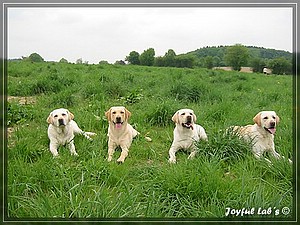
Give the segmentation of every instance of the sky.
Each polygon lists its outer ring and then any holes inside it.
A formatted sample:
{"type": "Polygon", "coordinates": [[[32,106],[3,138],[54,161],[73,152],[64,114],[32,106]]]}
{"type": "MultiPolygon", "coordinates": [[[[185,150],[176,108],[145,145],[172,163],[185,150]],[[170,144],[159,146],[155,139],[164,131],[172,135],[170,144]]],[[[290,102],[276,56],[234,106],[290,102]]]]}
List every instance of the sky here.
{"type": "Polygon", "coordinates": [[[27,56],[35,52],[39,54],[47,61],[59,61],[62,57],[74,63],[79,58],[90,63],[98,63],[103,60],[113,63],[118,60],[124,60],[132,50],[141,53],[150,48],[154,48],[156,56],[163,56],[169,49],[173,49],[177,55],[208,46],[233,45],[238,44],[283,50],[293,52],[293,34],[292,7],[88,7],[55,7],[10,7],[8,11],[7,29],[8,39],[8,58],[13,59],[27,56]]]}

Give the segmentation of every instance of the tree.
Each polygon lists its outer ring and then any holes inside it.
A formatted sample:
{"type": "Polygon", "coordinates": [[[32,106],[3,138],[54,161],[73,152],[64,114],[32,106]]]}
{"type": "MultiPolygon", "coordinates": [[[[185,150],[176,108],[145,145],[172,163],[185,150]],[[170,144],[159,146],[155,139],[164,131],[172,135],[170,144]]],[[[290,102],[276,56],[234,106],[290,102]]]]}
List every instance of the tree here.
{"type": "Polygon", "coordinates": [[[126,56],[125,62],[126,61],[128,61],[129,64],[138,65],[140,64],[140,58],[139,60],[140,54],[138,52],[134,51],[130,52],[129,56],[126,56]]]}
{"type": "Polygon", "coordinates": [[[282,57],[278,58],[276,58],[272,60],[269,61],[268,66],[268,67],[272,69],[272,73],[275,74],[292,74],[292,63],[284,58],[282,57]]]}
{"type": "Polygon", "coordinates": [[[28,57],[29,61],[34,62],[44,62],[44,59],[37,53],[33,53],[28,57]]]}
{"type": "Polygon", "coordinates": [[[265,60],[264,60],[260,58],[253,58],[250,63],[251,68],[252,66],[253,72],[260,72],[260,74],[263,70],[263,69],[266,65],[265,60]]]}
{"type": "Polygon", "coordinates": [[[176,56],[175,61],[175,65],[176,67],[185,68],[192,68],[194,65],[194,58],[193,56],[185,55],[179,55],[181,56],[176,56]]]}
{"type": "Polygon", "coordinates": [[[210,69],[212,69],[214,65],[214,58],[212,56],[208,56],[204,58],[204,67],[210,69]]]}
{"type": "Polygon", "coordinates": [[[99,64],[102,65],[108,65],[109,64],[108,61],[104,60],[99,61],[99,64]]]}
{"type": "Polygon", "coordinates": [[[126,63],[122,60],[118,60],[113,64],[116,65],[126,65],[126,63]]]}
{"type": "Polygon", "coordinates": [[[238,44],[236,44],[236,45],[228,47],[225,54],[224,58],[227,65],[232,67],[235,70],[239,71],[243,65],[247,64],[247,62],[249,55],[248,50],[245,46],[238,44]]]}
{"type": "Polygon", "coordinates": [[[174,67],[175,65],[175,59],[176,55],[174,50],[170,49],[165,53],[164,59],[166,68],[167,67],[174,67]]]}
{"type": "Polygon", "coordinates": [[[76,64],[82,64],[83,62],[82,58],[80,58],[76,60],[76,64]]]}
{"type": "Polygon", "coordinates": [[[65,58],[61,58],[63,59],[60,59],[59,63],[68,63],[68,62],[65,58]]]}
{"type": "Polygon", "coordinates": [[[213,66],[216,67],[220,66],[221,61],[220,57],[216,56],[214,56],[213,59],[213,66]]]}
{"type": "Polygon", "coordinates": [[[154,66],[160,67],[164,67],[165,65],[165,57],[159,56],[160,57],[156,57],[154,62],[154,66]]]}
{"type": "Polygon", "coordinates": [[[141,66],[142,65],[149,66],[153,66],[154,64],[154,59],[155,61],[154,55],[155,57],[155,52],[153,48],[150,48],[146,50],[140,55],[139,59],[140,61],[141,66]]]}

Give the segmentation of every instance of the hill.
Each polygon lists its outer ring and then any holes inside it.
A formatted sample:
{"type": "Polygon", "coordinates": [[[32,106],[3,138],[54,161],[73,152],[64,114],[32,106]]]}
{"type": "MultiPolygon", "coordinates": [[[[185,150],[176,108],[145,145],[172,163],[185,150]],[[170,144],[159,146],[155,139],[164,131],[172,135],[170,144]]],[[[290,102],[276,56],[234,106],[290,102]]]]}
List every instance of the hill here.
{"type": "MultiPolygon", "coordinates": [[[[287,60],[292,61],[292,53],[291,53],[287,51],[271,49],[268,49],[260,47],[250,46],[245,46],[248,50],[250,58],[249,63],[251,59],[258,58],[265,60],[269,60],[279,58],[284,58],[287,60]]],[[[215,59],[218,63],[219,64],[215,66],[226,66],[226,64],[223,59],[226,52],[226,49],[230,46],[220,46],[216,47],[206,47],[198,49],[194,51],[189,52],[182,55],[189,55],[194,56],[197,61],[201,61],[203,58],[208,57],[208,56],[215,57],[215,59]]],[[[244,65],[247,66],[251,66],[249,65],[244,65]]]]}

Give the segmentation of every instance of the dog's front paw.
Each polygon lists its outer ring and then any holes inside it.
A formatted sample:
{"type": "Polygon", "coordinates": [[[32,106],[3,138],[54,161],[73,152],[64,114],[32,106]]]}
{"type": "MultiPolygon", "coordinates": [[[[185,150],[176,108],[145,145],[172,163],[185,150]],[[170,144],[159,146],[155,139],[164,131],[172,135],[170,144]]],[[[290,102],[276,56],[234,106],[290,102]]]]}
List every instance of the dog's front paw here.
{"type": "Polygon", "coordinates": [[[121,157],[117,159],[117,162],[120,163],[124,163],[124,158],[121,157]]]}
{"type": "Polygon", "coordinates": [[[96,136],[97,134],[93,132],[84,132],[89,136],[96,136]]]}
{"type": "Polygon", "coordinates": [[[172,158],[174,159],[171,158],[167,161],[170,163],[175,164],[176,163],[176,159],[172,158]]]}
{"type": "Polygon", "coordinates": [[[189,155],[188,158],[190,160],[194,159],[195,157],[195,155],[189,155]]]}

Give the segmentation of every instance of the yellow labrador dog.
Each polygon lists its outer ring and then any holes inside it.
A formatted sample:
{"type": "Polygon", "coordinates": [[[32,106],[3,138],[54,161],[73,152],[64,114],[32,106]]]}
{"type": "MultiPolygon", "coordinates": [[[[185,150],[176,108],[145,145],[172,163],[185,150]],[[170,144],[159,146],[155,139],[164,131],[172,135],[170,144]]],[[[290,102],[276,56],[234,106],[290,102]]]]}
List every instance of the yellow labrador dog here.
{"type": "Polygon", "coordinates": [[[56,109],[51,112],[47,119],[48,125],[49,123],[48,130],[48,136],[50,140],[50,150],[53,155],[54,156],[58,156],[58,152],[57,150],[60,145],[67,145],[72,155],[78,155],[75,149],[74,140],[73,141],[75,134],[80,134],[87,138],[87,139],[92,140],[90,137],[96,135],[95,133],[91,132],[85,132],[80,129],[77,124],[74,120],[74,116],[71,112],[66,109],[62,108],[58,109],[56,109]]]}
{"type": "Polygon", "coordinates": [[[172,118],[173,122],[175,122],[174,137],[173,142],[169,151],[169,162],[171,163],[175,163],[176,161],[176,157],[175,155],[178,150],[183,149],[188,149],[192,150],[188,158],[190,159],[194,157],[196,155],[197,149],[194,143],[200,140],[204,140],[207,141],[207,136],[205,130],[201,125],[195,124],[197,118],[193,110],[189,109],[180,109],[174,114],[172,118]]]}
{"type": "Polygon", "coordinates": [[[134,138],[140,133],[134,129],[128,122],[129,118],[130,118],[131,114],[126,108],[122,106],[117,106],[119,107],[111,107],[105,114],[109,122],[108,133],[109,140],[108,141],[108,161],[111,161],[116,148],[120,145],[121,151],[122,149],[121,154],[119,158],[118,157],[117,162],[122,163],[123,163],[125,159],[128,155],[129,149],[134,138]]]}
{"type": "MultiPolygon", "coordinates": [[[[270,152],[272,156],[276,159],[285,158],[275,151],[274,139],[274,135],[276,131],[276,127],[280,120],[279,116],[277,116],[276,112],[272,111],[262,111],[257,114],[253,119],[255,123],[254,125],[240,126],[234,126],[232,131],[236,132],[247,141],[251,141],[253,145],[252,150],[254,156],[258,159],[263,158],[263,154],[266,152],[270,152]]],[[[269,159],[264,158],[266,161],[271,162],[269,159]]],[[[288,159],[291,164],[293,162],[289,159],[288,159]]]]}

